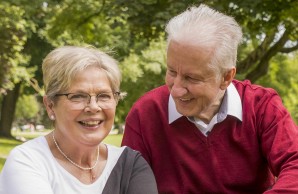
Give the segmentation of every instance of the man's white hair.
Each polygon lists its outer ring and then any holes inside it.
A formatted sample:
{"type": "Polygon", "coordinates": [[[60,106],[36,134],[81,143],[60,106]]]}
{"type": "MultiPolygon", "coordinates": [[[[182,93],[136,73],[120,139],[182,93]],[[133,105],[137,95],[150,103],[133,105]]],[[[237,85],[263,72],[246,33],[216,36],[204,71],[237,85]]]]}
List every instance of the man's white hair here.
{"type": "Polygon", "coordinates": [[[222,70],[227,70],[236,65],[238,44],[239,45],[242,39],[242,32],[241,28],[238,24],[234,19],[234,18],[223,14],[203,4],[198,7],[191,7],[185,11],[173,18],[169,21],[166,27],[166,31],[168,35],[167,41],[169,46],[170,41],[174,41],[182,43],[186,43],[199,48],[207,48],[212,50],[213,56],[209,66],[222,70]]]}

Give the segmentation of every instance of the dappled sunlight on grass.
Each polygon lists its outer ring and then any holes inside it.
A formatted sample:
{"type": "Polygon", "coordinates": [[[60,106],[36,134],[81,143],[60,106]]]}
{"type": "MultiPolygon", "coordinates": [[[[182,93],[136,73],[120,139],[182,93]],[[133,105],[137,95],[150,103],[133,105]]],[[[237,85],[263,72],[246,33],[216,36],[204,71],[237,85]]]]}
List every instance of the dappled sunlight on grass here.
{"type": "Polygon", "coordinates": [[[5,158],[0,157],[0,171],[1,173],[1,169],[3,168],[5,162],[5,158]]]}
{"type": "Polygon", "coordinates": [[[0,156],[1,158],[5,157],[9,154],[10,150],[14,148],[16,146],[22,143],[22,142],[12,139],[2,138],[1,136],[0,141],[0,156]]]}
{"type": "Polygon", "coordinates": [[[12,134],[14,137],[19,138],[25,138],[26,140],[31,139],[32,139],[39,136],[43,136],[51,132],[53,130],[46,130],[42,131],[33,131],[35,132],[27,131],[24,132],[20,131],[13,131],[12,134]]]}
{"type": "Polygon", "coordinates": [[[16,139],[11,139],[0,137],[0,173],[1,171],[1,170],[5,162],[6,158],[11,150],[16,146],[22,143],[22,142],[15,140],[16,139]]]}
{"type": "Polygon", "coordinates": [[[103,142],[109,144],[114,145],[120,147],[123,135],[121,134],[111,134],[107,136],[103,142]]]}

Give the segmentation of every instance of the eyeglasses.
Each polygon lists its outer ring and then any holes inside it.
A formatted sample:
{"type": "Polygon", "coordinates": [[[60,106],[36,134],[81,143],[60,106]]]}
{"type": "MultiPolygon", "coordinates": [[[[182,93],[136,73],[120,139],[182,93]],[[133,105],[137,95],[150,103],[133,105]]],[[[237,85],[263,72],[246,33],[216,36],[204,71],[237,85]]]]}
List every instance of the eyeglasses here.
{"type": "Polygon", "coordinates": [[[84,109],[91,101],[91,97],[94,96],[96,97],[96,101],[98,105],[99,106],[103,109],[110,109],[114,107],[115,107],[115,103],[119,96],[120,96],[120,92],[104,92],[96,95],[91,95],[87,93],[64,93],[54,95],[56,96],[66,96],[68,100],[72,102],[72,105],[74,109],[84,109]]]}

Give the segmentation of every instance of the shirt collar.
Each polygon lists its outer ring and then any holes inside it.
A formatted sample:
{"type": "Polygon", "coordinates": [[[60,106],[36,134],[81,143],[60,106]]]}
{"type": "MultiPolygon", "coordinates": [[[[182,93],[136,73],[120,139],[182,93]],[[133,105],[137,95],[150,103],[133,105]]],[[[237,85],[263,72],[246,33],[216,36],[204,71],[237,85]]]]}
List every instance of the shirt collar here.
{"type": "Polygon", "coordinates": [[[240,96],[237,90],[233,84],[230,84],[227,89],[226,97],[227,99],[227,114],[233,116],[237,118],[241,121],[242,121],[242,104],[240,96]]]}
{"type": "Polygon", "coordinates": [[[181,116],[180,112],[179,114],[176,108],[174,100],[172,96],[171,95],[170,93],[168,107],[169,112],[168,114],[169,120],[169,124],[170,124],[179,118],[183,116],[182,114],[181,116]]]}
{"type": "MultiPolygon", "coordinates": [[[[219,113],[223,113],[225,112],[227,113],[222,115],[230,115],[235,117],[242,121],[242,106],[241,99],[238,92],[233,84],[230,84],[227,88],[223,101],[222,105],[221,105],[219,113]]],[[[173,97],[172,97],[170,93],[168,107],[169,112],[168,114],[169,124],[170,124],[179,118],[183,116],[177,111],[173,97]]],[[[222,114],[218,115],[219,116],[222,114]]]]}

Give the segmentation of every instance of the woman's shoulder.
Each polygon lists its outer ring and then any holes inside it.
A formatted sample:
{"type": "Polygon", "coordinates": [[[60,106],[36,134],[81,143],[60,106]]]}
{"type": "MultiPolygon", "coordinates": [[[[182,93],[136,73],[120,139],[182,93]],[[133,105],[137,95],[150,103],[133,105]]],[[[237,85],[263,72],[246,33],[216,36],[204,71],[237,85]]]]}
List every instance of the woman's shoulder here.
{"type": "Polygon", "coordinates": [[[27,141],[15,147],[10,153],[10,155],[25,153],[28,155],[28,154],[35,153],[40,153],[38,152],[44,153],[46,148],[47,144],[46,140],[44,136],[40,136],[40,137],[35,138],[27,141]]]}
{"type": "Polygon", "coordinates": [[[43,137],[40,137],[33,139],[21,144],[21,145],[16,146],[9,154],[6,160],[6,162],[3,168],[9,171],[7,172],[19,170],[20,169],[25,170],[23,169],[27,168],[27,170],[34,170],[38,169],[41,174],[44,164],[49,162],[50,155],[48,149],[46,139],[43,137]]]}

